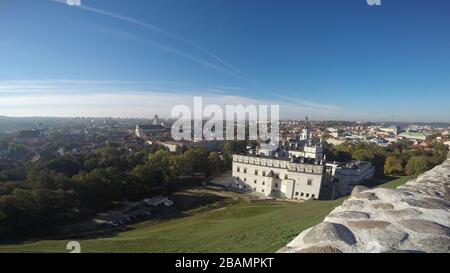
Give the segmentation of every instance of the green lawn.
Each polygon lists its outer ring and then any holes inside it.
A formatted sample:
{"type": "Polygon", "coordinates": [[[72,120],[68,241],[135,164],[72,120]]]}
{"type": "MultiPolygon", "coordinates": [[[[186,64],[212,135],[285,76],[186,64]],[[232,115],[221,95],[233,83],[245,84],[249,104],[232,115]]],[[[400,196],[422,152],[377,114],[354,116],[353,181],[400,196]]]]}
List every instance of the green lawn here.
{"type": "MultiPolygon", "coordinates": [[[[286,244],[303,230],[321,222],[326,215],[335,207],[341,204],[343,200],[333,201],[309,201],[304,203],[282,202],[261,202],[255,203],[243,201],[229,206],[224,209],[208,212],[160,223],[147,222],[133,226],[135,230],[124,232],[115,237],[80,241],[82,248],[82,252],[274,252],[286,244]]],[[[68,240],[46,241],[17,245],[0,245],[0,252],[66,252],[65,247],[68,240]]]]}
{"type": "Polygon", "coordinates": [[[394,189],[404,184],[410,180],[417,178],[417,176],[404,176],[406,177],[401,177],[399,178],[384,184],[379,186],[379,187],[383,188],[394,189]]]}
{"type": "MultiPolygon", "coordinates": [[[[287,202],[251,202],[243,201],[230,205],[223,209],[200,213],[190,216],[158,223],[150,221],[132,226],[133,230],[124,232],[114,237],[85,240],[80,240],[82,252],[195,252],[274,252],[285,245],[302,231],[322,221],[326,215],[346,199],[345,198],[333,201],[308,201],[303,203],[287,202]]],[[[69,240],[57,240],[53,241],[41,241],[16,245],[0,245],[0,252],[67,252],[65,246],[69,240]]],[[[411,177],[406,177],[386,183],[383,187],[392,188],[405,183],[411,177]]]]}

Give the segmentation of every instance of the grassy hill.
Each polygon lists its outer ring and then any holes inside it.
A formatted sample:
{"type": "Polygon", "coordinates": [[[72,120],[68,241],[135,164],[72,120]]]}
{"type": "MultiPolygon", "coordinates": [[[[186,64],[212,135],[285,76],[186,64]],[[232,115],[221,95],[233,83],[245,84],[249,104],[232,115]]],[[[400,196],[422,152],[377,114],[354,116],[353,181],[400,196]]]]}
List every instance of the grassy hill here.
{"type": "MultiPolygon", "coordinates": [[[[78,240],[81,244],[82,252],[195,252],[274,252],[285,245],[302,231],[321,222],[327,214],[346,199],[345,198],[333,201],[309,201],[302,203],[290,202],[256,201],[244,201],[219,209],[207,212],[203,212],[187,217],[161,222],[149,221],[130,226],[132,230],[110,237],[85,240],[78,240]]],[[[16,245],[0,245],[0,252],[67,252],[66,245],[69,240],[55,240],[51,241],[41,241],[16,245]]],[[[401,178],[388,183],[382,186],[388,188],[397,187],[411,178],[401,178]]]]}

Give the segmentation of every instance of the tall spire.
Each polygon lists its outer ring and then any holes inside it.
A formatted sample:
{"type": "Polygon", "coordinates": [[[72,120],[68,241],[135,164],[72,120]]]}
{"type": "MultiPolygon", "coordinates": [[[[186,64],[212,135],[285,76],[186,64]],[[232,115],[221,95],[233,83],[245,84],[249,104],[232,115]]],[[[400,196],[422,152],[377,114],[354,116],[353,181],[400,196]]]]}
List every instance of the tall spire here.
{"type": "Polygon", "coordinates": [[[153,119],[153,125],[160,125],[159,118],[157,114],[156,114],[153,119]]]}

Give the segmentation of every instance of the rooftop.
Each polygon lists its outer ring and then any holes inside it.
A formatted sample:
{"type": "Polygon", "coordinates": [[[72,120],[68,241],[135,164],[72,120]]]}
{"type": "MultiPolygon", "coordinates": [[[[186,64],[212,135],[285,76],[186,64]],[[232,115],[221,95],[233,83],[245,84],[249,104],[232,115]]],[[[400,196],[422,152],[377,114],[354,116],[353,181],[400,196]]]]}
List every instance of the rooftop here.
{"type": "Polygon", "coordinates": [[[40,131],[36,130],[22,130],[24,131],[20,131],[19,135],[16,137],[20,139],[33,138],[39,138],[40,136],[40,131]]]}
{"type": "Polygon", "coordinates": [[[166,128],[162,125],[154,125],[145,124],[141,125],[138,125],[139,128],[145,130],[163,130],[166,128]]]}
{"type": "Polygon", "coordinates": [[[277,160],[282,161],[295,163],[300,164],[317,165],[321,165],[321,162],[316,161],[315,159],[302,157],[284,157],[268,156],[264,156],[251,154],[245,153],[244,152],[240,154],[235,154],[233,155],[240,156],[245,156],[254,158],[269,159],[277,160]]]}
{"type": "Polygon", "coordinates": [[[338,167],[348,169],[356,169],[360,167],[364,166],[371,163],[363,161],[362,161],[352,161],[348,162],[335,162],[331,164],[335,164],[338,167]]]}

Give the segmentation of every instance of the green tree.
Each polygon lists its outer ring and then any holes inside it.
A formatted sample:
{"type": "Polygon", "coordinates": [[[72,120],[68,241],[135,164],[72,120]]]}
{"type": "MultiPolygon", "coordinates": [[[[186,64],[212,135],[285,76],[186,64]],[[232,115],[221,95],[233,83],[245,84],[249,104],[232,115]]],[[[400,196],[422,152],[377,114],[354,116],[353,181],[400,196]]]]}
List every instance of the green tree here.
{"type": "Polygon", "coordinates": [[[425,156],[414,156],[409,159],[409,160],[405,168],[405,171],[407,175],[419,175],[423,173],[428,170],[429,166],[429,162],[427,157],[425,156]]]}
{"type": "Polygon", "coordinates": [[[402,160],[394,156],[389,156],[386,160],[384,167],[384,172],[386,175],[399,174],[403,173],[404,170],[402,160]]]}
{"type": "Polygon", "coordinates": [[[222,170],[223,164],[222,160],[220,156],[217,152],[211,152],[208,157],[209,163],[209,164],[211,167],[212,173],[213,175],[217,175],[220,174],[221,170],[222,170]]]}
{"type": "Polygon", "coordinates": [[[228,141],[224,144],[222,148],[224,159],[224,166],[227,168],[231,168],[232,164],[232,154],[237,153],[239,153],[246,150],[247,145],[247,141],[238,141],[234,140],[236,141],[228,141]]]}
{"type": "Polygon", "coordinates": [[[182,154],[175,154],[177,155],[173,155],[170,159],[170,169],[173,174],[176,178],[177,181],[179,181],[181,176],[189,175],[190,173],[190,167],[191,165],[185,158],[182,154]]]}
{"type": "Polygon", "coordinates": [[[197,148],[192,148],[187,151],[183,154],[184,159],[188,162],[189,162],[188,170],[190,171],[192,175],[195,174],[203,174],[204,178],[209,178],[212,174],[209,164],[209,162],[208,158],[209,154],[208,150],[202,147],[195,147],[197,148]]]}

